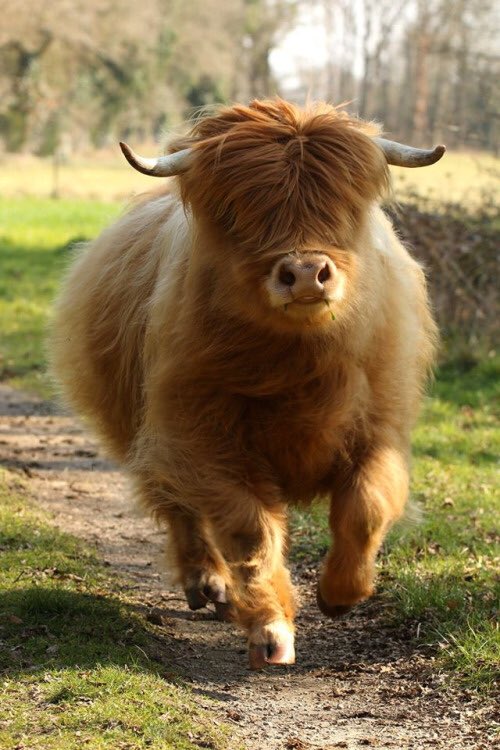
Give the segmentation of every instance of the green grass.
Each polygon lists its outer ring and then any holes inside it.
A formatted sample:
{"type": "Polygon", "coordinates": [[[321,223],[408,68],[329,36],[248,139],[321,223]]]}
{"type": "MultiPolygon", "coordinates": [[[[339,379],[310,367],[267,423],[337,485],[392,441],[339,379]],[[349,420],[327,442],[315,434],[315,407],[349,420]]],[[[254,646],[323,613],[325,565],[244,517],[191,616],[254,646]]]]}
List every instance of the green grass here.
{"type": "Polygon", "coordinates": [[[120,205],[93,201],[54,201],[36,198],[21,199],[3,199],[0,204],[0,318],[2,322],[0,333],[0,380],[12,379],[17,385],[50,396],[50,386],[44,372],[45,364],[44,335],[51,304],[57,291],[60,276],[70,257],[72,244],[95,236],[101,228],[119,213],[120,205]]]}
{"type": "MultiPolygon", "coordinates": [[[[414,512],[409,514],[421,518],[403,522],[389,534],[379,561],[379,591],[390,606],[390,619],[411,626],[416,639],[438,649],[438,665],[472,688],[486,690],[493,689],[500,662],[500,633],[498,627],[500,596],[498,573],[500,565],[500,540],[498,524],[500,505],[497,461],[500,449],[500,434],[493,403],[498,391],[499,374],[498,359],[490,358],[477,363],[451,362],[441,367],[413,439],[414,458],[412,488],[414,512]]],[[[299,513],[294,520],[295,555],[318,559],[329,545],[325,510],[317,506],[312,525],[307,513],[299,513]]]]}
{"type": "Polygon", "coordinates": [[[30,509],[20,493],[12,485],[19,480],[0,472],[0,746],[4,750],[23,748],[50,750],[75,750],[82,746],[90,750],[151,749],[193,750],[203,746],[220,750],[235,747],[226,731],[196,707],[191,696],[172,672],[164,645],[168,637],[161,633],[156,636],[135,603],[81,541],[57,531],[30,509]]]}
{"type": "Polygon", "coordinates": [[[474,367],[449,364],[440,370],[431,399],[414,435],[413,495],[423,514],[421,524],[413,529],[404,529],[394,532],[388,544],[388,553],[384,562],[383,577],[389,595],[395,599],[399,617],[419,621],[419,636],[440,646],[444,663],[458,671],[463,680],[476,687],[491,688],[500,663],[500,633],[497,626],[500,597],[498,578],[500,558],[498,470],[500,435],[493,399],[498,395],[499,372],[498,359],[483,360],[474,367]]]}

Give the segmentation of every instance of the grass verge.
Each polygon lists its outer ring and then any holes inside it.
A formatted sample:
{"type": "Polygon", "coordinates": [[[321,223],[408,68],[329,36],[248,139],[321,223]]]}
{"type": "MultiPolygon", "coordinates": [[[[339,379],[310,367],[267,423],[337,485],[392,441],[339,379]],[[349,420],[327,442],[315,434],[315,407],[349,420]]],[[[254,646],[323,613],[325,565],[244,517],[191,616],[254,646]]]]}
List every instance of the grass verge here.
{"type": "MultiPolygon", "coordinates": [[[[435,647],[439,655],[438,664],[471,688],[488,691],[494,689],[500,662],[500,633],[498,625],[500,590],[498,575],[500,559],[500,538],[498,526],[499,498],[496,460],[500,449],[498,423],[492,405],[498,381],[498,360],[488,359],[476,364],[450,363],[440,369],[430,398],[414,434],[413,449],[414,457],[412,495],[420,520],[403,522],[389,534],[379,561],[379,590],[386,601],[392,604],[390,611],[391,619],[411,625],[415,639],[435,647]]],[[[327,549],[329,539],[325,511],[318,507],[314,512],[312,524],[308,513],[297,513],[294,520],[295,555],[317,559],[327,549]]]]}
{"type": "Polygon", "coordinates": [[[71,750],[83,747],[92,750],[128,750],[151,749],[194,750],[201,747],[222,750],[235,747],[224,728],[195,706],[189,693],[171,671],[165,647],[168,636],[156,639],[152,628],[133,602],[81,541],[55,530],[29,508],[20,491],[12,488],[19,480],[3,471],[0,477],[0,744],[4,750],[71,750]]]}
{"type": "Polygon", "coordinates": [[[95,236],[102,227],[118,214],[120,207],[116,204],[93,201],[54,201],[36,198],[2,200],[0,207],[0,316],[2,323],[0,338],[0,379],[6,380],[47,397],[51,394],[50,385],[45,373],[44,335],[51,304],[56,294],[61,275],[71,256],[71,248],[75,243],[95,236]]]}

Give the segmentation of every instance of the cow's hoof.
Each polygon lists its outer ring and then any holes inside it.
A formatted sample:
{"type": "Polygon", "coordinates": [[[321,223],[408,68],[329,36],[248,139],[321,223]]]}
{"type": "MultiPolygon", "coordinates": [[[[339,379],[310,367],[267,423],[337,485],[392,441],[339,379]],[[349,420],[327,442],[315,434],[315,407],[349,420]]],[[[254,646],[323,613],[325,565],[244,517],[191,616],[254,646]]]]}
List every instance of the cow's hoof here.
{"type": "Polygon", "coordinates": [[[290,665],[295,663],[294,634],[290,625],[284,622],[277,621],[251,632],[249,646],[249,664],[251,669],[255,670],[264,668],[270,665],[290,665]]]}
{"type": "Polygon", "coordinates": [[[184,589],[186,598],[188,605],[191,610],[197,610],[206,606],[209,602],[227,605],[227,599],[225,583],[221,576],[214,574],[208,575],[203,572],[197,580],[189,583],[184,589]]]}
{"type": "Polygon", "coordinates": [[[222,622],[232,622],[236,620],[236,614],[234,609],[231,603],[215,602],[215,609],[216,619],[222,622]]]}
{"type": "Polygon", "coordinates": [[[319,585],[317,587],[317,604],[321,612],[325,615],[332,618],[337,618],[345,614],[351,610],[353,605],[341,605],[343,604],[332,605],[328,604],[324,599],[321,593],[319,585]]]}

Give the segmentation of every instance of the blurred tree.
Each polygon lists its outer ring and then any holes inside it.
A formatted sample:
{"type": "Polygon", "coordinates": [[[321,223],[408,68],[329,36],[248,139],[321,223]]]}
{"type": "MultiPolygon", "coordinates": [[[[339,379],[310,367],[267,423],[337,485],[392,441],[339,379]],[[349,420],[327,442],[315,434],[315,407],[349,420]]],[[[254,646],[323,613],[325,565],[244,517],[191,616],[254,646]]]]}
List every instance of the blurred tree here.
{"type": "Polygon", "coordinates": [[[380,119],[394,136],[421,142],[436,138],[455,145],[471,144],[498,150],[500,51],[500,7],[495,0],[237,0],[141,0],[61,0],[0,0],[0,139],[8,150],[28,149],[47,154],[104,144],[119,137],[152,138],[204,106],[231,99],[244,100],[281,91],[271,67],[270,55],[289,30],[313,18],[329,55],[323,70],[315,69],[313,49],[310,65],[301,67],[302,85],[293,95],[300,99],[310,94],[338,102],[351,100],[351,109],[368,118],[380,119]]]}
{"type": "Polygon", "coordinates": [[[455,146],[474,145],[498,150],[498,123],[500,119],[500,6],[496,0],[302,0],[297,20],[307,20],[312,6],[318,12],[318,29],[323,25],[324,42],[328,57],[321,77],[311,61],[309,69],[303,66],[297,73],[303,78],[295,92],[300,99],[311,93],[334,102],[350,101],[350,109],[364,117],[378,119],[396,137],[422,144],[436,138],[455,146]]]}
{"type": "Polygon", "coordinates": [[[134,0],[21,0],[0,0],[3,23],[0,32],[0,135],[8,149],[30,148],[45,153],[57,150],[61,141],[70,139],[73,147],[84,147],[89,143],[100,145],[120,134],[147,137],[191,114],[199,107],[226,100],[235,95],[245,97],[268,94],[274,87],[268,58],[281,28],[290,25],[296,0],[236,0],[229,4],[221,0],[145,0],[138,5],[134,0]]]}
{"type": "Polygon", "coordinates": [[[0,131],[3,135],[7,146],[11,150],[17,150],[23,143],[27,136],[30,116],[33,110],[37,87],[37,74],[41,58],[45,54],[53,40],[53,34],[47,29],[42,27],[36,30],[36,34],[14,34],[10,39],[5,33],[6,26],[3,26],[4,34],[0,29],[0,53],[2,57],[4,76],[10,83],[10,90],[2,91],[4,104],[4,108],[0,115],[0,131]]]}
{"type": "Polygon", "coordinates": [[[189,117],[196,108],[227,100],[231,95],[237,67],[242,63],[238,56],[241,33],[241,14],[242,0],[236,0],[229,4],[219,0],[191,0],[188,4],[182,0],[166,0],[169,7],[168,17],[174,37],[170,58],[164,72],[167,81],[173,93],[177,112],[183,117],[189,117]]]}
{"type": "Polygon", "coordinates": [[[236,22],[237,28],[235,39],[237,44],[235,72],[231,94],[231,99],[245,101],[260,97],[274,95],[279,91],[279,82],[275,79],[270,62],[270,55],[283,37],[293,26],[299,5],[299,0],[240,0],[236,22]]]}
{"type": "Polygon", "coordinates": [[[96,140],[106,135],[112,125],[124,114],[141,121],[141,108],[154,94],[154,84],[159,61],[165,57],[165,39],[155,25],[158,15],[158,0],[146,0],[139,6],[131,0],[40,0],[36,3],[26,0],[1,0],[0,8],[3,21],[0,32],[0,86],[3,94],[0,115],[0,131],[8,148],[20,148],[27,142],[37,149],[46,138],[46,131],[62,112],[75,142],[79,138],[96,140]]]}

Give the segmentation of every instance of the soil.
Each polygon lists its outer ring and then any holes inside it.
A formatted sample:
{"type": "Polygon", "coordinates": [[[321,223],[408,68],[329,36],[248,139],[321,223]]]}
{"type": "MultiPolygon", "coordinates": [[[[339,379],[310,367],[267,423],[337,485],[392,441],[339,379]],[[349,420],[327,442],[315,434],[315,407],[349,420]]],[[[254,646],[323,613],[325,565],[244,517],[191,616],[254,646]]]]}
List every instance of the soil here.
{"type": "Polygon", "coordinates": [[[452,687],[436,665],[435,654],[417,639],[414,626],[391,628],[384,617],[382,602],[376,597],[337,622],[328,620],[318,611],[315,601],[316,571],[306,564],[295,564],[293,574],[301,605],[297,623],[297,664],[292,667],[275,667],[258,673],[248,670],[244,635],[234,624],[217,622],[212,611],[189,612],[181,592],[169,580],[163,562],[166,535],[134,508],[124,475],[101,455],[95,442],[72,417],[37,399],[0,383],[0,463],[26,477],[30,496],[53,517],[55,524],[94,545],[100,557],[120,576],[156,630],[159,659],[187,681],[197,702],[219,719],[233,726],[235,748],[241,743],[249,750],[323,750],[372,747],[381,750],[428,750],[489,750],[496,746],[493,733],[494,705],[472,692],[452,687]]]}

